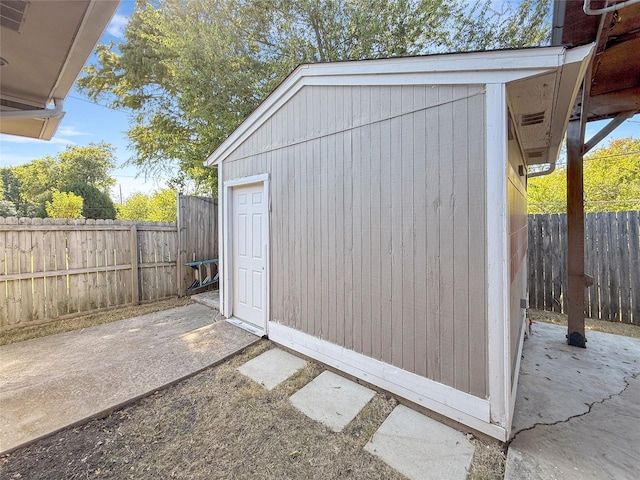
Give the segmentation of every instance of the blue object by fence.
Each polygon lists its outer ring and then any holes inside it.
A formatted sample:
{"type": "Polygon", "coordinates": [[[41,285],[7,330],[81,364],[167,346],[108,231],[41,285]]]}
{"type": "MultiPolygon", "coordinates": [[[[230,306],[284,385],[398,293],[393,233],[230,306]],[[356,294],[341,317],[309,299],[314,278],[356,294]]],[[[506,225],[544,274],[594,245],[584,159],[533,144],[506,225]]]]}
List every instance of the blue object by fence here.
{"type": "Polygon", "coordinates": [[[208,260],[198,261],[186,263],[186,265],[194,269],[195,279],[193,283],[186,289],[190,291],[198,289],[217,283],[218,283],[219,279],[217,271],[218,259],[210,259],[208,260]],[[212,275],[212,271],[214,264],[216,271],[215,276],[212,275]]]}

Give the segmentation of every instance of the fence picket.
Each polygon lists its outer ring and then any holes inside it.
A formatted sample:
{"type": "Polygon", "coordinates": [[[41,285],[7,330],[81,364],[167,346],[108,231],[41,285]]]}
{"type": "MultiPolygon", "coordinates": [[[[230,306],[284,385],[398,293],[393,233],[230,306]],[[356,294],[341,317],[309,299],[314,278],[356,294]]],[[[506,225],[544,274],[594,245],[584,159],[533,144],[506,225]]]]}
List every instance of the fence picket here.
{"type": "Polygon", "coordinates": [[[553,260],[554,256],[552,248],[553,248],[551,234],[551,216],[543,216],[541,220],[543,232],[543,257],[544,279],[544,304],[553,307],[553,260]]]}
{"type": "Polygon", "coordinates": [[[628,229],[628,217],[627,212],[617,212],[616,216],[617,236],[617,249],[619,253],[617,257],[619,276],[619,287],[620,297],[619,310],[620,320],[626,323],[630,323],[631,313],[631,301],[629,260],[628,229]]]}
{"type": "Polygon", "coordinates": [[[598,247],[596,238],[595,215],[587,215],[585,219],[585,273],[594,277],[594,284],[585,291],[585,304],[587,316],[591,318],[599,318],[600,313],[597,293],[598,285],[595,280],[597,277],[597,269],[598,247]]]}
{"type": "MultiPolygon", "coordinates": [[[[19,272],[19,243],[18,218],[6,218],[6,224],[14,226],[14,230],[7,231],[6,242],[6,259],[7,273],[19,272]]],[[[19,321],[21,317],[19,291],[19,281],[7,281],[7,325],[15,326],[19,321]]]]}
{"type": "MultiPolygon", "coordinates": [[[[585,291],[585,311],[590,317],[640,325],[640,246],[639,233],[640,211],[624,212],[603,212],[587,213],[585,217],[585,273],[594,276],[594,285],[585,291]]],[[[566,235],[566,215],[550,215],[538,214],[529,216],[529,284],[530,306],[534,308],[566,312],[566,235]]]]}
{"type": "Polygon", "coordinates": [[[544,249],[543,247],[544,243],[542,221],[543,216],[539,215],[537,216],[536,235],[537,240],[536,265],[537,273],[536,275],[538,283],[537,284],[536,308],[544,308],[545,303],[544,298],[544,267],[543,262],[544,254],[543,256],[544,249]]]}
{"type": "Polygon", "coordinates": [[[640,228],[640,211],[635,211],[628,214],[629,249],[630,285],[632,316],[632,322],[637,325],[640,325],[640,236],[639,232],[640,228]]]}
{"type": "Polygon", "coordinates": [[[528,241],[528,290],[530,307],[534,309],[533,301],[536,297],[537,292],[536,271],[536,263],[535,258],[532,258],[537,251],[535,244],[536,237],[534,236],[535,228],[536,216],[529,216],[528,241]]]}
{"type": "Polygon", "coordinates": [[[561,250],[555,250],[552,246],[561,244],[561,240],[559,228],[559,215],[552,215],[549,222],[550,234],[549,236],[550,240],[549,251],[551,259],[552,271],[551,270],[552,300],[552,309],[557,312],[562,312],[562,304],[561,302],[563,289],[561,258],[561,250]]]}
{"type": "MultiPolygon", "coordinates": [[[[0,330],[40,324],[63,317],[91,312],[108,307],[167,298],[185,290],[184,279],[178,280],[178,263],[186,256],[178,251],[178,229],[175,223],[91,220],[41,219],[6,217],[0,219],[0,330]]],[[[194,197],[182,197],[187,199],[186,217],[193,217],[192,228],[181,228],[184,245],[199,259],[217,258],[217,202],[213,199],[194,197]]]]}

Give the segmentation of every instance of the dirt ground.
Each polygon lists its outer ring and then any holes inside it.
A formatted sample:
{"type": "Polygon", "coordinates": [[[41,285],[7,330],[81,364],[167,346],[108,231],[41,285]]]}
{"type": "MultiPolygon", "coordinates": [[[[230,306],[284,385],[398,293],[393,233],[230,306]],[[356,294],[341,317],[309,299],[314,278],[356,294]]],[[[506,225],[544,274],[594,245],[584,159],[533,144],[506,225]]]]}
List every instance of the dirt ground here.
{"type": "MultiPolygon", "coordinates": [[[[612,322],[604,320],[600,320],[587,318],[585,321],[585,329],[590,330],[597,331],[636,338],[640,338],[640,326],[618,322],[612,322]]],[[[535,310],[531,309],[529,312],[530,317],[533,322],[539,321],[547,323],[551,323],[561,325],[567,325],[567,315],[554,312],[535,310]]]]}
{"type": "Polygon", "coordinates": [[[345,478],[364,479],[393,479],[402,477],[362,448],[396,404],[393,399],[379,394],[342,433],[336,434],[297,411],[288,401],[289,396],[311,380],[323,370],[317,365],[311,364],[271,392],[237,372],[238,366],[271,346],[268,341],[263,341],[229,361],[115,412],[107,418],[91,421],[81,427],[69,428],[0,459],[3,479],[67,479],[90,478],[108,479],[145,478],[218,479],[228,478],[329,479],[345,478]]]}
{"type": "MultiPolygon", "coordinates": [[[[255,479],[399,479],[404,477],[362,449],[398,402],[394,399],[379,392],[342,433],[336,433],[307,417],[289,403],[288,398],[324,370],[313,362],[271,392],[237,372],[238,366],[274,345],[264,340],[227,362],[116,411],[107,417],[64,430],[0,458],[0,479],[96,479],[255,479]]],[[[474,440],[477,445],[473,479],[501,479],[504,460],[501,448],[474,440]]]]}
{"type": "Polygon", "coordinates": [[[4,332],[0,332],[0,346],[12,343],[80,329],[155,312],[189,304],[192,301],[187,297],[181,298],[173,298],[165,300],[133,306],[121,307],[105,311],[99,311],[93,314],[59,320],[55,320],[45,324],[12,329],[4,332]]]}
{"type": "MultiPolygon", "coordinates": [[[[364,451],[363,447],[398,402],[394,399],[379,392],[342,433],[335,433],[310,419],[295,409],[288,401],[289,396],[321,373],[323,368],[314,362],[272,391],[268,391],[237,372],[238,366],[272,346],[266,339],[223,364],[116,411],[107,417],[65,430],[0,458],[0,479],[125,479],[129,478],[238,479],[338,479],[394,479],[403,477],[375,457],[364,451]]],[[[503,479],[505,454],[501,446],[474,440],[476,448],[469,479],[503,479]]],[[[88,318],[71,320],[72,325],[58,325],[65,331],[142,314],[184,304],[187,300],[173,300],[168,302],[99,313],[88,318]]],[[[588,320],[588,328],[640,338],[640,327],[588,320]]],[[[530,311],[532,320],[566,324],[566,316],[548,312],[530,311]]]]}

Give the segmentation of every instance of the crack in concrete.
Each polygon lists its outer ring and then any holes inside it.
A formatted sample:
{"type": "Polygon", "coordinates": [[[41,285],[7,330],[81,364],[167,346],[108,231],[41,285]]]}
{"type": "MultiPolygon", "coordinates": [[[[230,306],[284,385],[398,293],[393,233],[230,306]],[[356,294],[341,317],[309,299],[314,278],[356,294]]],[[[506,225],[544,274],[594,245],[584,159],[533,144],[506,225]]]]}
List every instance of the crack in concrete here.
{"type": "Polygon", "coordinates": [[[636,379],[638,375],[637,373],[626,376],[622,379],[625,385],[621,391],[617,393],[614,393],[603,399],[588,404],[588,411],[574,415],[573,415],[565,419],[549,423],[540,422],[517,432],[512,439],[507,442],[507,450],[511,444],[521,433],[532,430],[540,426],[553,426],[571,421],[573,419],[581,417],[590,414],[594,405],[598,404],[602,404],[610,400],[623,394],[630,386],[630,379],[636,379]]]}

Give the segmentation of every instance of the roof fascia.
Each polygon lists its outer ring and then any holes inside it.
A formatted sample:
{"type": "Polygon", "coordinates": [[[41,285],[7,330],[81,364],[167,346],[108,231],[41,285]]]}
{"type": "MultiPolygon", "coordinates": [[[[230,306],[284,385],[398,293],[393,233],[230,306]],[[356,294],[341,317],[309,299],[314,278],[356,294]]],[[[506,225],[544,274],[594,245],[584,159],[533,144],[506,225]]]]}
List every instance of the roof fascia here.
{"type": "Polygon", "coordinates": [[[56,83],[49,94],[49,98],[66,98],[76,79],[120,4],[121,0],[90,0],[81,23],[77,31],[64,63],[59,73],[56,83]]]}
{"type": "Polygon", "coordinates": [[[575,102],[582,85],[583,80],[591,61],[595,48],[595,42],[584,46],[575,48],[567,51],[565,62],[562,68],[558,87],[556,91],[553,119],[550,133],[549,158],[554,165],[557,160],[561,146],[575,102]]]}
{"type": "Polygon", "coordinates": [[[411,57],[316,64],[304,64],[295,69],[272,93],[203,163],[207,166],[214,166],[232,153],[235,149],[305,85],[396,85],[401,84],[504,83],[537,75],[562,66],[567,60],[567,49],[563,47],[545,47],[530,49],[507,50],[436,55],[419,57],[411,57]]]}
{"type": "Polygon", "coordinates": [[[44,119],[42,128],[38,138],[44,140],[51,140],[56,131],[60,124],[65,114],[63,111],[60,115],[61,116],[44,119]]]}

